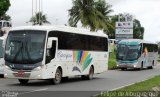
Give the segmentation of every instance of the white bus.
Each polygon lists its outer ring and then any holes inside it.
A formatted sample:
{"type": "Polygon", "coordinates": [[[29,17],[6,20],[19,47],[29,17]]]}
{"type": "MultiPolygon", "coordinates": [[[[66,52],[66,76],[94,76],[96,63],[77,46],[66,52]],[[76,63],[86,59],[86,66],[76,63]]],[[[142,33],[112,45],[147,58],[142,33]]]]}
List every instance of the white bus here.
{"type": "Polygon", "coordinates": [[[158,54],[158,45],[155,43],[148,42],[143,40],[137,39],[126,39],[128,40],[123,40],[118,43],[117,50],[117,56],[116,54],[117,60],[117,66],[123,70],[127,69],[128,68],[133,68],[142,69],[147,68],[151,69],[157,64],[158,54]]]}
{"type": "Polygon", "coordinates": [[[3,41],[4,43],[4,37],[0,37],[0,75],[2,75],[3,77],[4,71],[4,67],[3,69],[4,65],[4,56],[3,58],[4,54],[4,46],[3,41]]]}
{"type": "Polygon", "coordinates": [[[9,30],[12,26],[12,25],[10,21],[0,20],[0,36],[2,36],[6,34],[6,32],[7,34],[9,30]]]}
{"type": "Polygon", "coordinates": [[[55,26],[30,26],[28,27],[24,27],[14,28],[9,32],[8,37],[6,41],[5,52],[5,75],[3,75],[7,78],[14,78],[18,79],[21,84],[25,84],[31,79],[49,79],[55,84],[57,84],[61,82],[62,77],[65,77],[81,75],[83,79],[84,78],[91,79],[93,78],[93,74],[105,72],[108,68],[108,38],[106,34],[93,32],[92,33],[87,30],[78,29],[78,28],[55,26]]]}

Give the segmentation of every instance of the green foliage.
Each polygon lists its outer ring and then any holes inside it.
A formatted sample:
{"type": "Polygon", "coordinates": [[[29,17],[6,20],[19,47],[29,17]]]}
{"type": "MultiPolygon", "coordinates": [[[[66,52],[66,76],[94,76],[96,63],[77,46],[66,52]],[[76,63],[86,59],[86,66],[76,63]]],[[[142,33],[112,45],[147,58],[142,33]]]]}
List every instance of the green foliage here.
{"type": "MultiPolygon", "coordinates": [[[[144,27],[142,27],[140,21],[136,19],[134,19],[133,22],[133,38],[136,39],[143,39],[144,31],[144,27]]],[[[118,20],[118,15],[113,15],[115,16],[110,17],[110,21],[113,27],[114,28],[110,28],[109,26],[108,30],[109,28],[109,32],[107,31],[105,31],[109,37],[111,39],[115,39],[115,28],[116,30],[115,24],[118,20]]],[[[129,14],[127,14],[132,17],[134,16],[129,14]]],[[[123,17],[121,20],[122,21],[124,21],[123,17]]]]}
{"type": "Polygon", "coordinates": [[[113,26],[112,27],[108,27],[108,30],[110,31],[104,30],[105,33],[106,31],[106,33],[110,39],[115,39],[115,28],[116,30],[115,24],[118,20],[118,15],[115,15],[110,17],[110,22],[112,23],[109,23],[113,26]]]}
{"type": "Polygon", "coordinates": [[[45,23],[50,23],[47,19],[46,15],[42,15],[44,14],[41,12],[39,12],[34,15],[36,16],[31,17],[30,21],[28,22],[30,22],[34,25],[43,25],[45,23]]]}
{"type": "Polygon", "coordinates": [[[7,12],[10,6],[10,1],[8,0],[0,0],[0,18],[7,12]]]}
{"type": "MultiPolygon", "coordinates": [[[[127,93],[133,93],[131,94],[136,93],[141,93],[145,91],[147,91],[144,93],[147,93],[148,90],[148,92],[155,91],[154,93],[158,93],[157,96],[154,97],[160,97],[160,93],[158,92],[160,88],[160,76],[155,76],[155,77],[142,82],[137,83],[133,85],[128,86],[114,91],[110,91],[105,93],[98,96],[96,97],[119,97],[118,94],[121,94],[121,97],[138,97],[136,96],[126,96],[127,93]],[[156,91],[152,88],[155,88],[155,86],[157,90],[158,88],[158,91],[156,91]],[[116,95],[112,96],[114,95],[110,95],[114,93],[116,95]]],[[[150,96],[137,96],[140,97],[152,97],[150,96]]]]}
{"type": "Polygon", "coordinates": [[[5,14],[2,16],[2,20],[11,21],[11,17],[9,15],[5,14]]]}
{"type": "Polygon", "coordinates": [[[112,52],[110,52],[109,56],[108,69],[112,69],[116,68],[116,55],[114,51],[114,47],[112,50],[112,52]]]}
{"type": "Polygon", "coordinates": [[[133,32],[133,38],[143,39],[144,31],[144,27],[142,27],[139,20],[135,19],[133,21],[133,30],[134,34],[133,32]]]}
{"type": "Polygon", "coordinates": [[[160,54],[160,47],[158,47],[158,54],[160,54]]]}
{"type": "Polygon", "coordinates": [[[109,24],[108,20],[108,16],[107,15],[111,12],[110,8],[111,6],[106,3],[105,0],[73,0],[72,3],[73,3],[73,7],[69,10],[69,14],[70,18],[69,18],[68,22],[70,26],[76,27],[78,22],[80,21],[81,22],[83,27],[89,27],[91,31],[95,31],[101,29],[103,30],[109,28],[107,27],[111,25],[109,24]]]}

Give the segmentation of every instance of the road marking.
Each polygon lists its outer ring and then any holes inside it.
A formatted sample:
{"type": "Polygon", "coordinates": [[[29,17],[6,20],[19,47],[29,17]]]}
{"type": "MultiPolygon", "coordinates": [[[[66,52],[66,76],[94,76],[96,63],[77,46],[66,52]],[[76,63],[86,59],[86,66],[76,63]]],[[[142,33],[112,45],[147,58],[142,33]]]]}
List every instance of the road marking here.
{"type": "Polygon", "coordinates": [[[150,77],[143,80],[132,83],[127,85],[121,86],[117,88],[112,89],[109,91],[114,91],[125,87],[133,85],[137,83],[143,82],[147,80],[155,77],[154,75],[154,77],[150,77]]]}
{"type": "Polygon", "coordinates": [[[21,93],[17,94],[19,95],[22,95],[31,93],[35,92],[44,91],[48,89],[49,88],[41,88],[43,89],[39,89],[27,92],[21,93]]]}

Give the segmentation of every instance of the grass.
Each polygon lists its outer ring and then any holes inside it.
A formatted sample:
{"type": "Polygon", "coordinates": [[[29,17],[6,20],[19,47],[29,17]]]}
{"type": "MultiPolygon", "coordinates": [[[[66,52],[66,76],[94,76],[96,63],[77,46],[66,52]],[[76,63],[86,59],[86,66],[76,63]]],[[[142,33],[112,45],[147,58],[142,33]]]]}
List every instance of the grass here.
{"type": "MultiPolygon", "coordinates": [[[[130,92],[135,93],[144,93],[145,90],[145,93],[155,93],[153,94],[157,96],[153,96],[156,97],[160,97],[160,93],[159,92],[157,93],[157,91],[160,91],[160,76],[155,76],[155,77],[142,82],[137,83],[130,86],[125,87],[117,90],[115,91],[113,91],[107,92],[96,97],[120,97],[118,94],[118,93],[120,94],[121,92],[121,97],[130,97],[128,96],[126,96],[125,92],[126,93],[132,93],[130,92]],[[114,96],[113,94],[114,92],[114,96]],[[155,94],[156,92],[157,94],[155,94]]],[[[135,97],[136,96],[129,96],[131,97],[135,97]]],[[[149,97],[151,96],[147,96],[145,97],[149,97]]],[[[150,94],[146,94],[148,95],[150,94]]],[[[142,95],[141,97],[143,97],[142,95]]]]}
{"type": "Polygon", "coordinates": [[[112,69],[116,68],[116,56],[114,50],[114,48],[112,48],[112,52],[110,52],[109,56],[108,69],[112,69]]]}
{"type": "Polygon", "coordinates": [[[160,62],[160,53],[158,56],[158,62],[160,62]]]}
{"type": "Polygon", "coordinates": [[[114,69],[116,66],[116,57],[114,52],[111,52],[109,56],[108,69],[114,69]]]}

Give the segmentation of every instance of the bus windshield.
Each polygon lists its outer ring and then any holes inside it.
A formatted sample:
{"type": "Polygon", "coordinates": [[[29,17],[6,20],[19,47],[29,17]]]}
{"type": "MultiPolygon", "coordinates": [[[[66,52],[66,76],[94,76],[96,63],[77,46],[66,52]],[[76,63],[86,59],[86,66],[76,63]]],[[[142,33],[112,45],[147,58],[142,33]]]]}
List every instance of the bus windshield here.
{"type": "Polygon", "coordinates": [[[120,60],[134,60],[138,59],[139,50],[139,46],[137,45],[118,45],[118,47],[117,51],[118,49],[117,54],[117,59],[120,60]]]}
{"type": "Polygon", "coordinates": [[[11,63],[18,64],[33,64],[39,62],[43,60],[43,56],[44,50],[45,40],[46,32],[44,31],[38,31],[28,30],[25,30],[21,31],[11,31],[8,36],[6,44],[5,56],[5,60],[11,63]]]}

